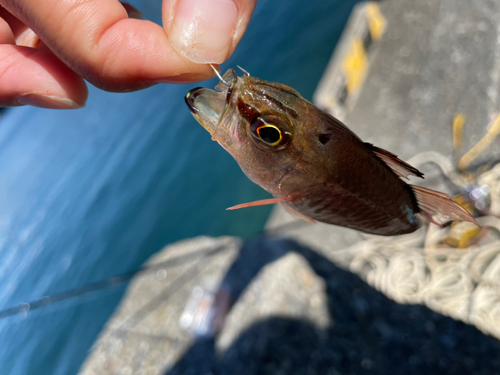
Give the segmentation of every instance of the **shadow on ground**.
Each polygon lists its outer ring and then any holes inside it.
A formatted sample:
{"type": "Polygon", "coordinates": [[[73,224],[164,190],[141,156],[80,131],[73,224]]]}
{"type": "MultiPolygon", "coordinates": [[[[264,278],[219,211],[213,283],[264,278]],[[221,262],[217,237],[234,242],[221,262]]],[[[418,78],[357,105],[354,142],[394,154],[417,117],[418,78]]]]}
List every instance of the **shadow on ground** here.
{"type": "Polygon", "coordinates": [[[423,306],[397,304],[361,280],[358,276],[337,267],[321,255],[290,240],[268,239],[258,239],[245,243],[238,258],[227,273],[225,280],[231,286],[235,302],[263,266],[290,252],[301,254],[308,262],[317,275],[323,278],[326,283],[331,326],[322,333],[309,321],[275,317],[251,325],[223,355],[215,354],[215,339],[198,339],[182,358],[166,375],[239,374],[396,374],[500,374],[500,342],[492,337],[485,335],[474,327],[438,314],[423,306]]]}

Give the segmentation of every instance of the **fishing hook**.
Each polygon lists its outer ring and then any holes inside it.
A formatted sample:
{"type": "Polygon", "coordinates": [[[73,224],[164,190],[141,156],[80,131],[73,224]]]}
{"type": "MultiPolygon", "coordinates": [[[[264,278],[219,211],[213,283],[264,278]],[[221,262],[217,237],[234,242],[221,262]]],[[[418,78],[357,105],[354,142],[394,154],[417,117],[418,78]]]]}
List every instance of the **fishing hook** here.
{"type": "Polygon", "coordinates": [[[212,64],[209,63],[208,65],[210,65],[210,66],[213,70],[221,82],[228,87],[231,87],[231,85],[224,80],[220,74],[215,68],[212,64]]]}
{"type": "Polygon", "coordinates": [[[238,65],[236,66],[243,72],[245,76],[250,76],[250,73],[238,65]]]}

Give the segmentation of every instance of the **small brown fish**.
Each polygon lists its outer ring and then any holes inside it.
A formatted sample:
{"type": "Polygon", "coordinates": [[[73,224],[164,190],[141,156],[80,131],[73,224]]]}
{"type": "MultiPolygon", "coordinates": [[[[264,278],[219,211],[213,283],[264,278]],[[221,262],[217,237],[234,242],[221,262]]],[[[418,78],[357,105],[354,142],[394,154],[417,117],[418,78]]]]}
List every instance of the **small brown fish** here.
{"type": "Polygon", "coordinates": [[[310,221],[319,221],[380,235],[395,235],[413,232],[419,227],[418,217],[423,217],[441,226],[452,220],[466,220],[477,224],[469,213],[442,193],[422,187],[406,184],[400,177],[411,175],[423,178],[423,174],[391,153],[364,142],[338,120],[318,108],[303,98],[294,89],[282,84],[269,82],[250,76],[246,71],[243,77],[237,77],[235,70],[229,69],[214,90],[203,88],[192,89],[186,96],[185,100],[194,117],[212,136],[212,140],[216,141],[232,155],[249,178],[272,194],[274,198],[232,207],[232,209],[279,202],[298,217],[310,221]]]}

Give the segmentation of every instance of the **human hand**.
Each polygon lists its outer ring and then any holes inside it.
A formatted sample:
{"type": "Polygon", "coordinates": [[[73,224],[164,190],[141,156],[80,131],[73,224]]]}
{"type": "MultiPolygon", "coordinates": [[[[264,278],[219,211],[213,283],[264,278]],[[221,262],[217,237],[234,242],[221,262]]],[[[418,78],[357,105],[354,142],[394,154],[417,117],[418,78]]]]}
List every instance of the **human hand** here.
{"type": "Polygon", "coordinates": [[[120,3],[115,0],[0,0],[0,106],[32,105],[45,108],[68,109],[84,107],[88,94],[84,79],[101,89],[116,92],[134,91],[159,83],[187,83],[209,79],[215,75],[207,63],[221,64],[231,55],[246,29],[257,0],[163,0],[162,13],[164,23],[163,28],[151,22],[132,18],[138,12],[129,5],[120,3]]]}

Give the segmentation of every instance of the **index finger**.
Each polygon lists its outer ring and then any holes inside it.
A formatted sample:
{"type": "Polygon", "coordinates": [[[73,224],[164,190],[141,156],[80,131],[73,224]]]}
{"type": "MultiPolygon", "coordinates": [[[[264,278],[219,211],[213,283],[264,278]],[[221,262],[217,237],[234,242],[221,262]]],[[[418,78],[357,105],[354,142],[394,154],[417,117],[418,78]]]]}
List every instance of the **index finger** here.
{"type": "Polygon", "coordinates": [[[152,22],[128,18],[126,10],[117,0],[46,0],[34,2],[33,0],[3,0],[2,5],[34,31],[51,51],[68,66],[91,83],[100,88],[111,91],[127,91],[141,88],[160,82],[189,82],[207,79],[214,76],[209,66],[196,64],[182,57],[171,47],[163,28],[152,22]]]}

